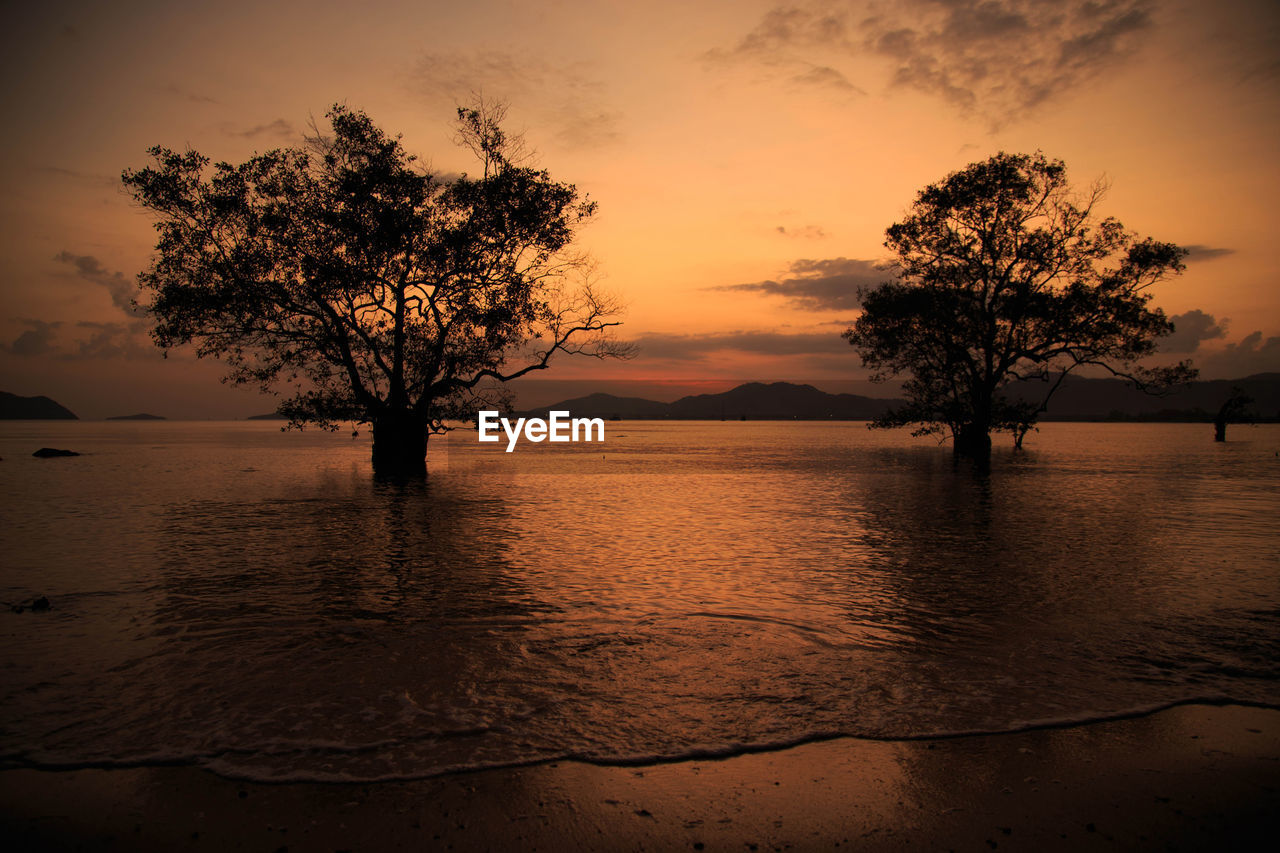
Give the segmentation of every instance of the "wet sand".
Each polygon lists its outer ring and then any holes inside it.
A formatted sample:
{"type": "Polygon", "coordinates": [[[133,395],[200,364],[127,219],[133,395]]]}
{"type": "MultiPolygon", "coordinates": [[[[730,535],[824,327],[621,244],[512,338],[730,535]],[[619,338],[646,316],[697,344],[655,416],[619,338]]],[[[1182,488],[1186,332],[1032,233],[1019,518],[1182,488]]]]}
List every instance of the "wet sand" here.
{"type": "Polygon", "coordinates": [[[419,781],[371,784],[259,784],[230,780],[190,767],[65,771],[11,770],[0,772],[0,836],[6,849],[351,851],[412,849],[493,850],[795,850],[828,849],[891,850],[1269,849],[1280,831],[1280,710],[1192,705],[1131,719],[1011,734],[893,742],[840,739],[724,759],[617,768],[565,761],[517,769],[472,772],[419,781]]]}

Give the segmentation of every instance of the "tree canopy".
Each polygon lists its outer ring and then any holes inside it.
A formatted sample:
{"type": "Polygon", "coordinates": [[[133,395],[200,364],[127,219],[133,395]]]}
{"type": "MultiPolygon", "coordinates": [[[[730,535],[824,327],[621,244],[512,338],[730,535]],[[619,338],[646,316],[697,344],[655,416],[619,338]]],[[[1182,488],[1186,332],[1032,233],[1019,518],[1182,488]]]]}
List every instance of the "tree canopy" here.
{"type": "Polygon", "coordinates": [[[1151,285],[1183,269],[1184,248],[1131,234],[1115,218],[1099,218],[1094,209],[1105,192],[1100,183],[1079,194],[1069,187],[1064,163],[1043,156],[1001,153],[956,172],[920,191],[907,217],[887,229],[885,246],[892,252],[898,278],[861,294],[863,312],[845,335],[878,380],[903,375],[907,403],[872,423],[878,427],[916,426],[914,434],[951,435],[956,451],[981,457],[990,453],[990,432],[1013,432],[1018,447],[1065,378],[1080,367],[1093,366],[1154,391],[1195,377],[1189,362],[1149,369],[1138,363],[1155,352],[1158,339],[1174,330],[1161,310],[1149,306],[1151,285]],[[1008,385],[1018,380],[1044,382],[1039,400],[1009,396],[1008,385]]]}
{"type": "Polygon", "coordinates": [[[331,427],[343,419],[374,424],[374,469],[389,473],[425,472],[426,436],[483,401],[484,388],[545,368],[557,352],[620,358],[628,349],[611,338],[620,306],[594,286],[588,258],[571,250],[577,231],[596,211],[596,203],[521,160],[519,140],[504,133],[502,108],[458,108],[458,141],[476,154],[479,174],[441,177],[423,167],[364,113],[337,104],[327,114],[332,133],[317,132],[302,147],[267,151],[237,165],[210,162],[203,154],[152,147],[153,166],[123,172],[123,181],[138,202],[156,214],[159,238],[150,268],[139,276],[157,344],[166,349],[194,342],[197,354],[225,359],[231,382],[293,387],[296,393],[279,407],[295,426],[310,423],[331,427]]]}

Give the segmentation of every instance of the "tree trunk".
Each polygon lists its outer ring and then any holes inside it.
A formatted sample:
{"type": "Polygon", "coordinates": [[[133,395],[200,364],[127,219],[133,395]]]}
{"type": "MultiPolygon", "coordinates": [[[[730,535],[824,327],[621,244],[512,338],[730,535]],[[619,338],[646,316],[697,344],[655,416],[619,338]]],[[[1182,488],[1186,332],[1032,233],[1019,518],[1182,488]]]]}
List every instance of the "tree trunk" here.
{"type": "Polygon", "coordinates": [[[953,449],[955,454],[969,457],[980,462],[989,461],[991,453],[991,441],[988,427],[984,424],[974,423],[968,423],[962,425],[960,430],[955,434],[953,441],[953,449]]]}
{"type": "Polygon", "coordinates": [[[406,409],[392,409],[376,415],[373,420],[372,466],[375,476],[395,478],[420,478],[426,475],[427,430],[425,417],[406,409]]]}

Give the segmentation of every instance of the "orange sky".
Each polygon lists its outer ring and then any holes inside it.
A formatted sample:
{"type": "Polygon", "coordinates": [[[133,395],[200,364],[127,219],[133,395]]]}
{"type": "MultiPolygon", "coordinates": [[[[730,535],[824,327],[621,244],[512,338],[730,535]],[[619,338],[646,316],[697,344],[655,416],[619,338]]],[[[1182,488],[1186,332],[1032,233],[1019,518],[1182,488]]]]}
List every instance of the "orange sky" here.
{"type": "Polygon", "coordinates": [[[634,379],[787,379],[826,384],[863,377],[856,355],[838,336],[856,314],[851,297],[857,283],[874,284],[885,227],[901,217],[921,187],[995,151],[1042,151],[1065,160],[1078,185],[1104,176],[1112,185],[1102,211],[1141,233],[1195,247],[1184,276],[1159,286],[1156,303],[1183,321],[1172,348],[1191,355],[1209,379],[1280,369],[1280,297],[1274,261],[1280,192],[1280,15],[1274,2],[911,0],[900,2],[493,2],[375,2],[355,14],[350,3],[177,3],[169,1],[27,7],[6,13],[1,225],[0,390],[52,396],[86,418],[148,410],[173,417],[243,416],[273,407],[255,392],[221,387],[218,368],[177,352],[164,361],[127,305],[133,276],[145,267],[154,239],[149,218],[118,187],[122,168],[142,166],[148,145],[189,146],[219,159],[242,160],[256,150],[297,143],[309,119],[339,101],[363,110],[440,170],[466,168],[466,157],[450,145],[452,106],[475,90],[510,101],[512,119],[556,178],[576,183],[601,205],[581,240],[630,307],[624,332],[640,344],[640,357],[626,364],[562,361],[547,378],[634,379]]]}

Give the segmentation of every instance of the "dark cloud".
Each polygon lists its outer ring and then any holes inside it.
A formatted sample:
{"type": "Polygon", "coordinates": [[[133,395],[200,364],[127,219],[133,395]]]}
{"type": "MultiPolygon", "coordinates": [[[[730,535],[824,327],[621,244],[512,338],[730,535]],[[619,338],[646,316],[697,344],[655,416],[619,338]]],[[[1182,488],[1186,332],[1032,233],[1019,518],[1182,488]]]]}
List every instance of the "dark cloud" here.
{"type": "Polygon", "coordinates": [[[555,63],[539,57],[523,56],[496,50],[426,54],[420,57],[412,76],[412,86],[435,102],[455,104],[479,93],[508,102],[535,117],[562,146],[573,148],[600,148],[616,143],[623,137],[620,128],[622,112],[608,108],[605,87],[589,73],[589,67],[583,63],[555,63]]]}
{"type": "MultiPolygon", "coordinates": [[[[1239,378],[1256,373],[1280,371],[1280,336],[1264,337],[1261,331],[1255,331],[1234,343],[1228,343],[1224,347],[1204,349],[1201,343],[1225,339],[1227,335],[1227,322],[1197,309],[1169,317],[1176,329],[1173,334],[1160,341],[1160,352],[1182,356],[1194,353],[1194,362],[1204,379],[1239,378]]],[[[1212,253],[1225,253],[1231,250],[1208,250],[1212,253]]]]}
{"type": "Polygon", "coordinates": [[[29,328],[21,333],[12,343],[3,348],[11,354],[22,356],[35,356],[48,354],[54,351],[54,340],[56,336],[56,329],[62,324],[58,322],[49,322],[38,320],[21,320],[29,328]]]}
{"type": "Polygon", "coordinates": [[[64,322],[26,319],[18,321],[28,327],[12,343],[0,346],[3,351],[16,356],[45,356],[64,361],[93,360],[116,358],[135,359],[156,357],[160,354],[149,339],[150,324],[146,320],[135,319],[111,322],[80,321],[64,336],[64,322]]]}
{"type": "Polygon", "coordinates": [[[1196,362],[1203,378],[1217,378],[1234,379],[1265,372],[1280,372],[1280,336],[1263,337],[1261,331],[1255,331],[1236,343],[1229,344],[1223,349],[1197,358],[1196,362]]]}
{"type": "Polygon", "coordinates": [[[877,56],[889,69],[891,84],[939,96],[960,109],[1001,123],[1081,86],[1134,53],[1154,26],[1151,0],[1066,0],[1052,4],[1036,0],[899,0],[895,2],[852,3],[845,0],[815,0],[803,6],[780,6],[770,10],[733,48],[708,51],[706,58],[713,62],[750,60],[768,67],[828,68],[844,80],[838,64],[857,56],[877,56]]]}
{"type": "Polygon", "coordinates": [[[87,335],[76,342],[76,349],[66,354],[68,358],[93,359],[124,358],[129,359],[154,358],[159,355],[158,351],[150,342],[146,334],[149,325],[144,322],[98,322],[82,321],[75,325],[87,335]]]}
{"type": "Polygon", "coordinates": [[[877,262],[856,259],[836,258],[819,260],[803,259],[792,262],[787,271],[789,275],[781,279],[714,287],[713,290],[753,292],[786,297],[794,307],[808,310],[847,310],[860,308],[858,289],[873,287],[892,277],[892,272],[877,262]]]}
{"type": "Polygon", "coordinates": [[[1212,247],[1200,244],[1194,244],[1184,247],[1188,250],[1187,260],[1191,261],[1210,260],[1228,255],[1234,254],[1235,249],[1212,247]]]}
{"type": "Polygon", "coordinates": [[[714,354],[730,351],[776,356],[849,354],[849,346],[838,333],[787,333],[756,331],[736,331],[703,335],[683,335],[651,334],[642,336],[634,341],[640,357],[644,359],[667,359],[681,361],[709,361],[714,354]]]}
{"type": "Polygon", "coordinates": [[[1170,317],[1175,327],[1175,332],[1161,341],[1160,348],[1161,352],[1183,354],[1195,352],[1202,341],[1226,337],[1225,325],[1220,323],[1211,315],[1197,309],[1170,317]]]}
{"type": "Polygon", "coordinates": [[[120,272],[107,270],[96,257],[88,255],[77,255],[64,250],[55,256],[55,260],[72,265],[80,278],[105,287],[110,294],[113,304],[132,317],[145,317],[145,309],[133,303],[134,298],[140,293],[135,282],[120,272]]]}

